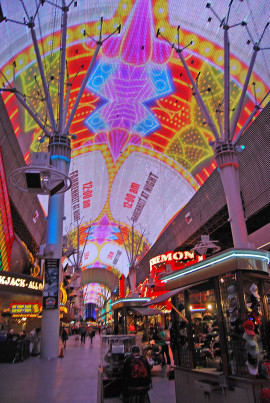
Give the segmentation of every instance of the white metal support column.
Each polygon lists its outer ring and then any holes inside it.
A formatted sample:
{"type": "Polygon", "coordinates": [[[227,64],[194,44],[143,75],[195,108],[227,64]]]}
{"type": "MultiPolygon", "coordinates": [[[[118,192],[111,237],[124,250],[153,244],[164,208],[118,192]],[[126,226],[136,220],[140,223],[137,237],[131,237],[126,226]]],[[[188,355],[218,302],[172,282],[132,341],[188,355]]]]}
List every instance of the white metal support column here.
{"type": "MultiPolygon", "coordinates": [[[[104,39],[102,39],[102,28],[103,18],[101,18],[101,28],[98,37],[98,41],[90,37],[96,43],[96,47],[78,94],[72,109],[67,124],[66,120],[72,83],[68,81],[65,85],[66,67],[66,45],[68,14],[69,8],[74,1],[72,0],[66,6],[66,0],[62,0],[62,6],[52,2],[47,2],[52,6],[61,10],[61,42],[60,57],[59,86],[58,107],[52,104],[50,93],[44,70],[38,42],[35,30],[35,19],[37,16],[42,2],[39,2],[33,17],[30,18],[25,7],[26,16],[24,22],[16,21],[5,17],[2,21],[10,22],[24,25],[30,29],[36,57],[38,68],[40,75],[50,124],[50,128],[45,126],[42,119],[38,114],[27,102],[22,95],[8,81],[2,71],[0,72],[8,84],[8,88],[4,87],[2,90],[14,92],[18,100],[43,131],[43,142],[45,136],[49,138],[48,152],[50,152],[51,164],[57,171],[62,173],[67,176],[69,172],[71,150],[70,141],[70,137],[74,138],[76,136],[69,133],[70,128],[82,95],[95,63],[99,52],[104,42],[117,32],[120,33],[121,26],[120,25],[109,35],[104,39]],[[58,108],[59,114],[58,119],[54,114],[58,108]],[[67,87],[67,94],[65,98],[65,87],[67,87]]],[[[60,311],[59,307],[62,248],[64,203],[64,193],[57,193],[49,197],[49,206],[47,224],[46,249],[47,261],[51,259],[55,262],[59,261],[58,274],[58,300],[53,309],[48,309],[43,306],[42,322],[41,357],[49,359],[58,357],[60,311]]]]}

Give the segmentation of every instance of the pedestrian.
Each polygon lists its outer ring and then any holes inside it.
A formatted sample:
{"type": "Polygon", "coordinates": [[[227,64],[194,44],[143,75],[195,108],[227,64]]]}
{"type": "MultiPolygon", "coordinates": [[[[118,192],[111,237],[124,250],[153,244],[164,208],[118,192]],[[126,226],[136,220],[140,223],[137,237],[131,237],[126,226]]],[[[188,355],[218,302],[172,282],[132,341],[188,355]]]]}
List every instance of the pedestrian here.
{"type": "Polygon", "coordinates": [[[81,343],[85,343],[86,331],[85,325],[83,324],[82,324],[80,329],[81,339],[81,343]]]}
{"type": "Polygon", "coordinates": [[[166,365],[165,356],[166,354],[167,365],[171,365],[171,363],[168,346],[167,342],[168,338],[168,336],[166,332],[164,331],[164,327],[162,326],[161,325],[160,330],[158,335],[159,339],[159,345],[161,348],[161,353],[163,358],[162,362],[162,366],[164,366],[166,365]]]}
{"type": "Polygon", "coordinates": [[[124,363],[122,372],[123,376],[122,391],[124,402],[128,402],[129,394],[128,387],[144,387],[150,389],[151,381],[151,369],[146,358],[140,355],[140,350],[138,346],[133,346],[131,351],[132,355],[127,357],[124,363]]]}
{"type": "Polygon", "coordinates": [[[89,335],[91,343],[92,345],[93,338],[95,335],[95,329],[91,326],[90,325],[89,331],[89,335]]]}
{"type": "Polygon", "coordinates": [[[68,334],[65,328],[63,327],[61,335],[62,340],[64,348],[66,348],[66,342],[68,338],[68,334]]]}

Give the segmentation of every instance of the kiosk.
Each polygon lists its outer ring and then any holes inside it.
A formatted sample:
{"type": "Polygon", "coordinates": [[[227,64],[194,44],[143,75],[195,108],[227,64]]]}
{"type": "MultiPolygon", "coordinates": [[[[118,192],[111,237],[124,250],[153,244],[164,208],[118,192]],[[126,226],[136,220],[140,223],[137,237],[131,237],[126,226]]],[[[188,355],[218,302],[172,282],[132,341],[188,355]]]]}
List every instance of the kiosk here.
{"type": "Polygon", "coordinates": [[[139,334],[142,338],[143,342],[147,341],[149,337],[149,322],[148,318],[152,316],[163,315],[162,311],[158,309],[145,308],[144,305],[146,302],[150,301],[150,298],[144,297],[131,296],[126,298],[121,298],[117,300],[112,303],[112,308],[114,312],[114,327],[117,331],[117,333],[124,334],[139,334]]]}
{"type": "Polygon", "coordinates": [[[195,403],[206,398],[212,402],[223,402],[238,403],[243,401],[253,403],[259,403],[261,390],[265,388],[270,388],[270,382],[267,368],[270,357],[270,325],[267,298],[267,291],[270,286],[268,267],[270,254],[264,251],[232,249],[211,257],[163,278],[166,290],[170,290],[169,295],[172,299],[172,303],[176,308],[172,312],[171,345],[176,366],[175,373],[176,401],[195,403]]]}

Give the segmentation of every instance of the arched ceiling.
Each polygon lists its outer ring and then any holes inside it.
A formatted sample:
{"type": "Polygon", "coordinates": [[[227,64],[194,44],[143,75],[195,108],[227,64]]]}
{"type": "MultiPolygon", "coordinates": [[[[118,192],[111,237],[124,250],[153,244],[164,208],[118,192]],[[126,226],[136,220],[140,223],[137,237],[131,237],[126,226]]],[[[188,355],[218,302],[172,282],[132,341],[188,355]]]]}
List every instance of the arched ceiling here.
{"type": "Polygon", "coordinates": [[[110,297],[111,293],[108,291],[106,287],[99,283],[87,283],[83,288],[83,300],[84,304],[86,304],[90,303],[95,304],[100,307],[103,308],[103,307],[107,301],[106,296],[110,297]]]}
{"type": "Polygon", "coordinates": [[[82,271],[82,286],[86,286],[88,284],[93,284],[95,283],[100,284],[108,289],[113,293],[118,287],[119,283],[119,279],[117,275],[111,271],[104,268],[89,268],[91,269],[86,269],[82,271]]]}
{"type": "MultiPolygon", "coordinates": [[[[208,143],[215,138],[206,125],[192,93],[191,85],[176,53],[165,41],[155,35],[158,28],[169,41],[176,42],[176,26],[180,25],[180,46],[185,47],[192,39],[193,45],[184,50],[184,57],[194,77],[198,78],[199,89],[215,124],[218,128],[216,109],[223,99],[223,31],[218,20],[206,5],[206,1],[192,0],[103,0],[88,1],[80,0],[71,5],[68,16],[67,63],[69,76],[73,83],[71,92],[69,114],[95,49],[95,44],[89,37],[99,38],[100,17],[103,16],[103,34],[108,35],[121,23],[121,33],[107,40],[99,53],[69,132],[77,134],[77,139],[72,141],[72,157],[70,172],[75,185],[66,195],[64,229],[75,243],[75,227],[79,223],[81,249],[86,241],[82,265],[83,269],[102,268],[127,275],[129,264],[123,244],[123,239],[127,240],[131,219],[134,219],[137,239],[145,229],[139,255],[152,245],[167,225],[193,195],[215,168],[212,149],[208,143]],[[120,231],[118,225],[122,226],[123,238],[120,231]]],[[[45,103],[40,100],[42,96],[41,83],[29,30],[26,26],[3,21],[0,25],[1,44],[0,53],[0,65],[7,79],[23,93],[42,118],[46,119],[45,103]]],[[[246,20],[248,29],[240,25],[229,30],[231,55],[231,118],[243,86],[252,52],[252,41],[258,41],[270,15],[269,1],[234,0],[231,8],[229,22],[233,25],[246,20]]],[[[61,10],[46,2],[39,9],[35,19],[37,35],[56,116],[57,111],[61,10]]],[[[2,93],[18,140],[27,162],[31,160],[30,151],[46,151],[46,143],[39,143],[40,129],[17,102],[14,94],[2,93]]],[[[260,102],[269,89],[270,64],[268,50],[261,50],[258,54],[237,130],[241,128],[254,106],[255,98],[260,102]]],[[[22,22],[35,13],[37,0],[2,0],[1,4],[5,16],[22,22]]],[[[228,12],[229,0],[211,2],[221,20],[228,12]]],[[[269,47],[269,30],[260,43],[261,48],[269,47]]],[[[53,1],[60,6],[62,1],[53,1]]]]}

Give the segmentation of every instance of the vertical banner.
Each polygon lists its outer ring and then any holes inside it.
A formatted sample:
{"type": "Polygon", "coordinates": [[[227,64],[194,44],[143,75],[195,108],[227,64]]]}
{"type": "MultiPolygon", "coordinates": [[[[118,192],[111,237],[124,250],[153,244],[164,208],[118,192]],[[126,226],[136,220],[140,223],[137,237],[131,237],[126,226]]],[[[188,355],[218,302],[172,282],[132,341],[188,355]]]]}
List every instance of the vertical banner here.
{"type": "Polygon", "coordinates": [[[123,274],[122,274],[119,281],[119,298],[124,298],[125,296],[125,278],[123,274]]]}
{"type": "Polygon", "coordinates": [[[10,271],[10,259],[12,246],[14,238],[14,234],[11,214],[10,207],[7,184],[3,162],[1,151],[0,147],[0,271],[10,271]]]}
{"type": "Polygon", "coordinates": [[[58,301],[59,279],[59,269],[60,259],[45,259],[45,278],[43,294],[43,309],[58,309],[58,301]]]}

